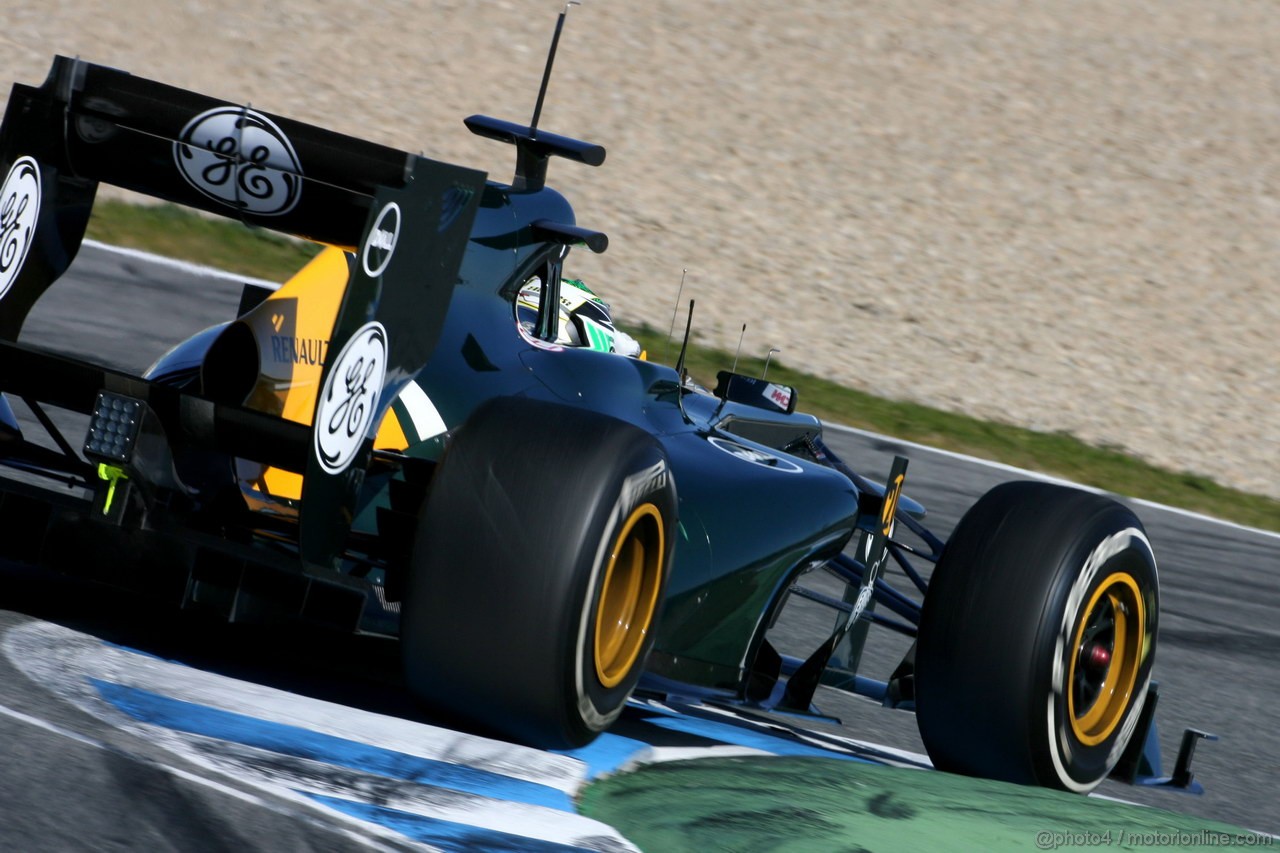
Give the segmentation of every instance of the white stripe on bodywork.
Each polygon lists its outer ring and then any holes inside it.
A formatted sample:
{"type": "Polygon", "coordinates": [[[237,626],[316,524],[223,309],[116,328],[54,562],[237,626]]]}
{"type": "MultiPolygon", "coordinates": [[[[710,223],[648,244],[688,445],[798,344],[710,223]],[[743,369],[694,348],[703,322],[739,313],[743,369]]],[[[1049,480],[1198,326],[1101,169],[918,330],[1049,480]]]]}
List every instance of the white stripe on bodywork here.
{"type": "Polygon", "coordinates": [[[399,399],[409,415],[420,442],[447,432],[447,427],[441,416],[427,394],[416,381],[409,381],[399,393],[399,399]]]}

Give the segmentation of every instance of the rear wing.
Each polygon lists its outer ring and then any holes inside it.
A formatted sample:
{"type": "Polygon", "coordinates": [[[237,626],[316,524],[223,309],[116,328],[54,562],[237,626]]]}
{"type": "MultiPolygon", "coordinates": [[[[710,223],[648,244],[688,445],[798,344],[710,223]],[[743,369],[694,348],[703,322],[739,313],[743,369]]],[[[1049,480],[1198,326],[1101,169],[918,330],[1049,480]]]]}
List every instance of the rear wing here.
{"type": "Polygon", "coordinates": [[[68,266],[78,248],[99,181],[246,223],[355,251],[365,245],[379,193],[413,189],[417,204],[400,212],[431,228],[412,229],[417,241],[440,233],[443,250],[469,233],[460,216],[468,206],[472,214],[485,177],[482,172],[429,160],[398,150],[75,59],[56,57],[46,81],[39,88],[14,84],[0,132],[0,173],[6,174],[3,197],[4,259],[0,271],[0,337],[13,340],[30,305],[68,266]]]}
{"type": "MultiPolygon", "coordinates": [[[[336,520],[349,517],[378,422],[401,388],[423,368],[437,342],[485,182],[484,172],[455,166],[74,59],[58,56],[42,86],[13,86],[0,134],[0,389],[41,399],[41,384],[28,371],[39,357],[14,343],[33,304],[68,267],[79,249],[99,182],[266,228],[345,248],[358,256],[331,334],[322,392],[309,434],[305,465],[297,447],[262,460],[263,449],[249,439],[221,449],[305,473],[301,534],[304,559],[329,563],[347,530],[336,520]],[[330,374],[376,360],[382,362],[356,384],[330,374]],[[343,412],[361,411],[360,421],[337,419],[338,396],[348,404],[343,412]],[[331,421],[348,431],[349,439],[326,429],[331,421]]],[[[62,404],[85,412],[111,371],[59,360],[62,404]]],[[[161,408],[180,413],[219,411],[245,427],[242,434],[250,439],[261,413],[194,400],[161,408]]],[[[219,432],[212,424],[164,423],[171,442],[219,432]]],[[[133,396],[166,398],[172,394],[140,380],[126,382],[133,396]]],[[[297,435],[285,425],[261,423],[262,431],[297,435]]]]}

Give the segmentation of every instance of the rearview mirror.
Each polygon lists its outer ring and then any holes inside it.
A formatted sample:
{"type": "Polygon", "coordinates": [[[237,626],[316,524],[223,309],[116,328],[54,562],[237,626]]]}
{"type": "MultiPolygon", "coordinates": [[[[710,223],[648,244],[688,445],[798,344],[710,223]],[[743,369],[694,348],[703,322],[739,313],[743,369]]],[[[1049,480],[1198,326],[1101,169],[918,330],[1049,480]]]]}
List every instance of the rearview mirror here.
{"type": "Polygon", "coordinates": [[[754,377],[733,373],[729,371],[720,371],[717,375],[717,384],[713,394],[727,401],[762,409],[789,414],[795,411],[797,395],[794,388],[754,377]]]}

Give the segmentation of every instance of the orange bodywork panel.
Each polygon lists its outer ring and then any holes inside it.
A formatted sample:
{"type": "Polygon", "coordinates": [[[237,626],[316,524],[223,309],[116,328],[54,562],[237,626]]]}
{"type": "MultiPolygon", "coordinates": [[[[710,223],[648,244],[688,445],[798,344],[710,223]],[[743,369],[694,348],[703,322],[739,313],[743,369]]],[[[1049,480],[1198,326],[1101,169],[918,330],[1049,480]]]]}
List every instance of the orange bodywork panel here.
{"type": "MultiPolygon", "coordinates": [[[[349,275],[348,258],[344,251],[330,245],[319,254],[285,284],[237,321],[248,327],[258,345],[259,376],[244,406],[307,425],[312,423],[331,331],[346,291],[349,275]]],[[[297,500],[301,498],[303,475],[238,459],[237,472],[248,500],[257,498],[297,500]]],[[[404,450],[409,444],[395,411],[389,407],[375,438],[375,449],[404,450]]]]}

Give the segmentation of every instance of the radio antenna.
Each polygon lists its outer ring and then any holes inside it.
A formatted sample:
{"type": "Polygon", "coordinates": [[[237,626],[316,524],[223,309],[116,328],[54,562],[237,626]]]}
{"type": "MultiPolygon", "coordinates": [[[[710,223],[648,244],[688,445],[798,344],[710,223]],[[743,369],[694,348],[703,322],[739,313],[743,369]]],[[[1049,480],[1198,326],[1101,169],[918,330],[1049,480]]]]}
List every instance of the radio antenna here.
{"type": "Polygon", "coordinates": [[[570,6],[581,5],[580,0],[568,0],[563,10],[559,13],[553,37],[548,54],[541,83],[529,128],[530,135],[536,137],[537,127],[540,118],[559,41],[568,10],[570,6]]]}
{"type": "Polygon", "coordinates": [[[741,330],[740,337],[731,369],[731,373],[736,373],[736,369],[738,362],[747,324],[744,323],[741,330]]]}
{"type": "Polygon", "coordinates": [[[694,300],[689,300],[689,318],[685,322],[685,341],[680,348],[680,356],[676,361],[676,373],[681,374],[681,380],[684,380],[685,366],[685,353],[689,348],[689,334],[694,326],[694,300]]]}
{"type": "Polygon", "coordinates": [[[684,365],[691,332],[693,312],[696,300],[690,299],[689,309],[683,343],[675,369],[679,377],[679,386],[677,390],[677,400],[682,417],[688,423],[692,422],[684,411],[683,400],[687,375],[684,365]]]}
{"type": "Polygon", "coordinates": [[[665,361],[669,354],[669,349],[678,312],[679,305],[685,280],[688,270],[684,267],[682,274],[673,310],[673,315],[663,352],[663,360],[665,361]]]}

